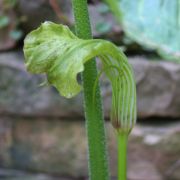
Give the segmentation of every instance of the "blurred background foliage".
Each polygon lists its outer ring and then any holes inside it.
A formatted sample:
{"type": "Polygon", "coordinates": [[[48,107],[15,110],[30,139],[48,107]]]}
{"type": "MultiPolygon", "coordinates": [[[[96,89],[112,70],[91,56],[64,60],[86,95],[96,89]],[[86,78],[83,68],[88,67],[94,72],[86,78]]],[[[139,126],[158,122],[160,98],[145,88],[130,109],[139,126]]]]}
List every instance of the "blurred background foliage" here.
{"type": "Polygon", "coordinates": [[[152,1],[146,0],[118,0],[114,1],[108,0],[107,1],[112,11],[118,19],[126,34],[130,39],[138,43],[143,47],[151,50],[156,50],[164,59],[180,62],[180,0],[150,0],[152,1]]]}
{"type": "MultiPolygon", "coordinates": [[[[154,0],[150,1],[146,0],[119,0],[115,1],[107,0],[100,4],[98,0],[89,0],[89,5],[99,4],[97,8],[92,10],[93,11],[91,15],[94,37],[108,39],[113,41],[124,49],[128,54],[140,54],[143,52],[152,55],[153,59],[158,59],[156,52],[164,59],[171,61],[180,62],[180,8],[180,4],[179,0],[154,0]],[[116,17],[115,21],[110,12],[111,10],[116,17]]],[[[1,0],[0,5],[0,36],[2,40],[0,42],[0,50],[10,49],[16,47],[17,42],[22,42],[23,37],[30,31],[38,26],[42,21],[48,20],[68,25],[73,29],[73,20],[70,0],[65,1],[59,0],[39,0],[35,3],[31,0],[27,1],[23,0],[1,0]]]]}

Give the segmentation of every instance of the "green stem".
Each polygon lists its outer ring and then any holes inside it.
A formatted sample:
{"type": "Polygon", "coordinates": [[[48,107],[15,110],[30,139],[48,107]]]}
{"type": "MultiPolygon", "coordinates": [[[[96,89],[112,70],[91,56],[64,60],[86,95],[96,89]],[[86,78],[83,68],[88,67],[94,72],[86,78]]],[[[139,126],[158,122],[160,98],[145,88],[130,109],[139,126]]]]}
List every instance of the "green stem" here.
{"type": "Polygon", "coordinates": [[[128,135],[124,133],[120,133],[119,135],[118,133],[118,180],[126,180],[127,178],[127,147],[128,135]]]}
{"type": "MultiPolygon", "coordinates": [[[[97,71],[96,64],[95,60],[89,62],[85,64],[85,68],[83,72],[82,77],[84,93],[84,107],[86,119],[86,128],[88,140],[88,149],[89,155],[88,153],[89,179],[92,180],[108,180],[109,178],[108,162],[107,158],[106,143],[104,123],[101,100],[100,91],[99,85],[97,86],[95,96],[95,101],[93,104],[93,88],[97,75],[97,71]]],[[[91,30],[88,12],[87,5],[87,0],[72,0],[73,9],[75,18],[75,24],[76,32],[77,36],[83,39],[88,39],[92,38],[91,30]]]]}

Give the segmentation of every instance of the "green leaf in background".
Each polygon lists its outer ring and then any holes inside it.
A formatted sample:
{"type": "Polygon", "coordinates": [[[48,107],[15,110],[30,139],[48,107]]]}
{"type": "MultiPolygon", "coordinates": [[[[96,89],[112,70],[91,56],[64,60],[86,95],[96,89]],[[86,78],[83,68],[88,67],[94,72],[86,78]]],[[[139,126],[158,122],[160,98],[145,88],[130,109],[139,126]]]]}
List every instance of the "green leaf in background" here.
{"type": "Polygon", "coordinates": [[[68,27],[49,22],[45,22],[37,29],[31,32],[26,38],[24,44],[24,51],[26,62],[26,66],[29,71],[33,73],[46,73],[48,82],[57,88],[61,95],[70,98],[80,92],[81,86],[77,80],[77,74],[84,70],[84,64],[88,61],[93,59],[91,58],[98,56],[102,62],[103,70],[111,82],[112,88],[112,108],[111,117],[113,126],[119,131],[123,129],[127,133],[129,133],[136,121],[136,88],[132,70],[125,55],[114,45],[108,41],[95,39],[87,40],[80,39],[71,32],[68,27]]]}
{"type": "Polygon", "coordinates": [[[117,17],[121,24],[124,30],[128,37],[137,42],[143,46],[150,49],[154,49],[164,58],[168,60],[172,60],[180,62],[180,0],[105,0],[110,6],[111,9],[117,17]]]}
{"type": "Polygon", "coordinates": [[[2,16],[4,15],[0,16],[0,29],[5,27],[8,26],[10,21],[8,17],[6,16],[2,16]]]}

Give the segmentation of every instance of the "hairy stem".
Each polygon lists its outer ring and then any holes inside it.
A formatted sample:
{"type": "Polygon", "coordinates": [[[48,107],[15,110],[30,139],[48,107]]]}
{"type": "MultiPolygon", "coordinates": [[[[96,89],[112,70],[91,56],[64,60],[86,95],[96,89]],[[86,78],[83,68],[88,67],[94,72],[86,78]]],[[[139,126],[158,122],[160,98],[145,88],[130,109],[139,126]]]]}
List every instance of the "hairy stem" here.
{"type": "Polygon", "coordinates": [[[125,133],[119,133],[118,136],[118,180],[126,180],[127,178],[127,147],[128,135],[125,133]]]}
{"type": "MultiPolygon", "coordinates": [[[[100,91],[99,85],[97,86],[95,96],[95,101],[93,104],[93,86],[97,76],[97,71],[96,64],[95,60],[89,62],[85,64],[85,68],[82,74],[82,78],[84,91],[84,106],[86,121],[86,127],[88,139],[89,172],[89,178],[92,180],[108,180],[109,178],[108,164],[106,146],[105,132],[101,100],[100,91]]],[[[72,0],[73,10],[74,11],[75,23],[76,32],[77,36],[83,39],[91,39],[92,37],[90,24],[87,6],[87,0],[72,0]]]]}

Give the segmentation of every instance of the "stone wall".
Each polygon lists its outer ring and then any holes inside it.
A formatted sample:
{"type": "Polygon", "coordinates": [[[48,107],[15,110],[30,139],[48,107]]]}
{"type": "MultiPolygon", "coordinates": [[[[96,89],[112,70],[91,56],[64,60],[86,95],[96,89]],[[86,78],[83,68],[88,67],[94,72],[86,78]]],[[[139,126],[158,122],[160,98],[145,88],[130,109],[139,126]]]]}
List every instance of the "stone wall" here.
{"type": "MultiPolygon", "coordinates": [[[[1,134],[0,143],[1,147],[0,152],[0,166],[4,168],[11,168],[20,169],[24,171],[47,173],[48,174],[53,174],[59,177],[68,177],[72,179],[83,177],[87,179],[87,153],[84,123],[84,121],[77,119],[58,119],[54,118],[50,119],[40,118],[36,119],[22,118],[12,118],[0,117],[0,136],[1,134]]],[[[180,122],[171,124],[163,123],[157,126],[158,125],[137,125],[134,129],[129,139],[128,156],[128,179],[131,180],[178,180],[180,176],[179,172],[180,168],[179,159],[180,146],[179,142],[180,134],[180,122]]],[[[116,177],[117,165],[116,167],[117,159],[117,154],[116,139],[114,131],[109,122],[106,123],[108,146],[110,158],[111,172],[112,177],[116,177]]]]}
{"type": "MultiPolygon", "coordinates": [[[[26,180],[30,179],[37,180],[45,179],[50,180],[87,179],[87,154],[85,132],[82,105],[82,95],[69,100],[61,97],[54,88],[45,86],[45,87],[40,86],[45,77],[42,75],[32,75],[26,72],[24,65],[24,59],[21,51],[15,52],[0,53],[0,153],[0,177],[8,177],[26,180]]],[[[149,61],[143,56],[129,57],[134,70],[137,84],[138,102],[138,116],[140,119],[145,118],[151,118],[150,124],[147,119],[143,121],[145,124],[138,123],[132,133],[129,140],[128,155],[128,180],[178,180],[180,177],[180,161],[179,157],[180,151],[180,145],[179,141],[180,135],[180,126],[179,121],[174,121],[173,118],[179,119],[180,115],[180,90],[180,65],[167,62],[153,61],[149,61]],[[157,117],[165,119],[158,124],[159,120],[151,117],[157,117]]],[[[116,179],[116,161],[117,157],[116,140],[115,134],[108,120],[106,124],[112,179],[116,179]]],[[[101,82],[105,113],[107,119],[109,119],[110,104],[111,98],[111,89],[108,81],[103,77],[101,82]]]]}
{"type": "MultiPolygon", "coordinates": [[[[45,77],[40,75],[32,75],[27,72],[24,66],[24,60],[22,52],[16,52],[0,53],[0,114],[7,114],[25,116],[36,116],[59,117],[66,117],[73,116],[81,117],[83,116],[82,103],[82,94],[76,97],[68,100],[60,96],[54,88],[40,85],[45,79],[45,77]]],[[[137,84],[138,112],[138,117],[141,118],[156,116],[157,117],[169,117],[176,118],[180,117],[180,65],[178,64],[160,61],[150,61],[142,56],[137,57],[129,57],[129,60],[133,67],[137,84]]],[[[102,86],[102,94],[104,102],[104,109],[106,117],[108,118],[110,109],[111,99],[111,87],[106,78],[103,78],[101,82],[102,86]]]]}

